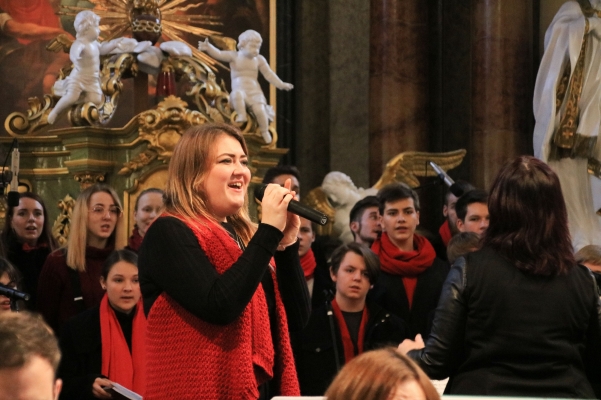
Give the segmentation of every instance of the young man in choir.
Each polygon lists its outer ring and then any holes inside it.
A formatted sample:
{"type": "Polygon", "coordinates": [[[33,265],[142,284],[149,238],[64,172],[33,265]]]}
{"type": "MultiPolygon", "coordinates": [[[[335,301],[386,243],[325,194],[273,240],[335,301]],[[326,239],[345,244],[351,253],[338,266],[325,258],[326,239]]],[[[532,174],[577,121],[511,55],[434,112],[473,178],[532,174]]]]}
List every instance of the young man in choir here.
{"type": "Polygon", "coordinates": [[[366,300],[368,292],[378,278],[379,270],[379,262],[377,256],[366,246],[352,242],[337,248],[333,253],[331,259],[330,275],[335,285],[336,290],[334,299],[313,309],[309,322],[306,328],[296,336],[293,346],[301,392],[305,396],[322,395],[340,368],[351,359],[365,351],[396,343],[406,337],[406,327],[402,320],[386,311],[373,302],[366,300]]]}
{"type": "Polygon", "coordinates": [[[384,186],[378,193],[380,217],[382,233],[372,246],[372,250],[380,257],[381,275],[373,290],[373,299],[383,307],[403,319],[408,325],[411,335],[420,334],[425,337],[429,334],[432,319],[449,267],[447,263],[437,258],[433,246],[426,238],[415,233],[420,218],[420,203],[416,192],[403,183],[395,183],[384,186]]]}
{"type": "Polygon", "coordinates": [[[461,232],[473,232],[482,237],[489,225],[488,196],[487,192],[480,190],[472,190],[462,195],[458,200],[456,205],[457,221],[457,229],[461,232]]]}
{"type": "Polygon", "coordinates": [[[353,207],[350,212],[349,219],[350,223],[349,224],[352,235],[353,233],[354,242],[366,245],[366,246],[370,247],[377,238],[381,231],[379,221],[378,200],[376,196],[366,196],[366,197],[358,201],[353,207]]]}
{"type": "MultiPolygon", "coordinates": [[[[450,189],[447,189],[445,196],[445,201],[443,207],[443,214],[445,218],[445,221],[439,229],[439,235],[445,247],[446,247],[453,236],[459,232],[456,225],[457,218],[456,209],[456,204],[459,198],[452,193],[450,189]]],[[[474,186],[467,182],[462,180],[457,180],[454,184],[461,190],[462,194],[475,189],[474,186]]]]}
{"type": "Polygon", "coordinates": [[[315,238],[315,224],[304,218],[300,218],[301,224],[299,228],[298,238],[299,246],[299,255],[301,266],[303,270],[308,287],[309,293],[311,297],[311,302],[313,307],[323,305],[326,300],[331,294],[332,286],[332,282],[328,274],[328,270],[327,263],[323,262],[318,263],[312,248],[315,238]]]}
{"type": "Polygon", "coordinates": [[[300,174],[298,170],[295,166],[281,165],[277,165],[279,166],[272,167],[267,170],[262,181],[262,183],[266,184],[271,183],[275,183],[283,186],[286,179],[291,179],[291,190],[296,192],[295,200],[300,201],[300,174]]]}

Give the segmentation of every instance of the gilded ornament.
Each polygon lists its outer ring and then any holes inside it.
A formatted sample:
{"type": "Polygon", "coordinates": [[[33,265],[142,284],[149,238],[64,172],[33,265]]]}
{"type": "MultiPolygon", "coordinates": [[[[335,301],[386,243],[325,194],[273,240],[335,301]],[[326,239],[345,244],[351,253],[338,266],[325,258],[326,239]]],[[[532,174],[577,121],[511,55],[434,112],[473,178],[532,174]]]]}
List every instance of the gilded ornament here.
{"type": "Polygon", "coordinates": [[[63,199],[59,201],[58,206],[60,212],[58,216],[54,222],[52,229],[52,234],[56,239],[60,246],[66,246],[67,240],[70,230],[70,221],[72,217],[72,214],[75,203],[75,201],[68,193],[63,199]]]}
{"type": "Polygon", "coordinates": [[[82,172],[74,174],[74,180],[80,184],[80,188],[82,191],[93,184],[100,183],[105,181],[105,174],[96,172],[82,172]]]}

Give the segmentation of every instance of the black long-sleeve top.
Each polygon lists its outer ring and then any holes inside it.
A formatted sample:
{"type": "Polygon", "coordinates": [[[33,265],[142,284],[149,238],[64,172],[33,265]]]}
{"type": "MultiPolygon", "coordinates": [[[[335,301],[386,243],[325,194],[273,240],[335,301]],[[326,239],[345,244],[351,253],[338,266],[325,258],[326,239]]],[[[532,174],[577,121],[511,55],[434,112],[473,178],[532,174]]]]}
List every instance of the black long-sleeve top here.
{"type": "MultiPolygon", "coordinates": [[[[269,262],[273,256],[277,264],[276,273],[279,289],[286,312],[290,331],[298,331],[305,326],[310,315],[310,299],[298,255],[298,244],[289,246],[283,251],[275,251],[284,234],[276,228],[267,224],[260,224],[257,230],[238,260],[223,274],[219,274],[211,264],[193,232],[179,219],[172,217],[162,217],[155,221],[146,234],[139,252],[139,274],[146,315],[158,296],[164,292],[195,316],[209,323],[224,325],[232,322],[241,315],[261,282],[270,283],[269,262]]],[[[267,297],[270,289],[263,284],[267,297]]]]}

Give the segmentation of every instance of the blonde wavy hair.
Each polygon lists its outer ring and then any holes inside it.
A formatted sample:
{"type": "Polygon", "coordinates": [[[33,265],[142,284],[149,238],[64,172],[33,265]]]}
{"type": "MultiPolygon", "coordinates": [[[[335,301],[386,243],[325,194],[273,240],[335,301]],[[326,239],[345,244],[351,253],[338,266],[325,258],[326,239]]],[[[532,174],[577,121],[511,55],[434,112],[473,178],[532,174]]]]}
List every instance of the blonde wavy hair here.
{"type": "Polygon", "coordinates": [[[440,397],[427,375],[408,357],[399,353],[392,347],[366,352],[356,357],[344,366],[335,378],[325,393],[325,397],[329,400],[387,400],[392,398],[396,393],[400,384],[414,380],[424,392],[426,400],[440,400],[440,397]]]}
{"type": "MultiPolygon", "coordinates": [[[[202,217],[214,222],[219,227],[219,222],[208,209],[207,195],[204,189],[204,184],[207,175],[211,168],[212,160],[215,156],[212,152],[216,140],[223,135],[230,136],[239,142],[245,154],[248,155],[248,150],[242,134],[238,129],[231,125],[220,123],[210,123],[188,128],[175,147],[169,165],[165,193],[166,211],[180,216],[192,223],[199,223],[198,218],[202,217]]],[[[248,209],[248,194],[246,194],[244,205],[233,215],[226,218],[245,244],[249,242],[256,229],[256,225],[250,220],[248,209]]]]}
{"type": "MultiPolygon", "coordinates": [[[[104,192],[110,195],[117,206],[122,210],[122,206],[118,196],[114,189],[107,185],[103,184],[96,184],[87,188],[81,192],[76,201],[73,212],[71,222],[71,227],[66,247],[67,256],[66,260],[69,267],[77,271],[86,271],[86,250],[88,235],[88,226],[89,202],[92,195],[99,192],[104,192]]],[[[122,220],[123,212],[117,219],[115,228],[109,237],[107,245],[115,246],[116,238],[120,235],[122,227],[122,220]]]]}

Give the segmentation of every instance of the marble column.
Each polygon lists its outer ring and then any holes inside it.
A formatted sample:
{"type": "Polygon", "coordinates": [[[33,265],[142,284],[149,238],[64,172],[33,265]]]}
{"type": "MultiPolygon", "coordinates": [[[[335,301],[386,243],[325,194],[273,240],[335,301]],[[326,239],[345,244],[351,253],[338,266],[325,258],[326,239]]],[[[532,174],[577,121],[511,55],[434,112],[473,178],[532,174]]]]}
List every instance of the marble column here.
{"type": "Polygon", "coordinates": [[[429,73],[429,44],[428,7],[426,2],[415,0],[371,0],[370,56],[369,101],[370,165],[370,183],[374,184],[381,174],[385,163],[396,154],[406,151],[428,151],[429,138],[429,119],[428,115],[429,95],[428,79],[429,73]]]}
{"type": "Polygon", "coordinates": [[[472,183],[479,187],[488,189],[501,166],[507,161],[520,154],[531,153],[532,143],[532,96],[534,76],[533,69],[533,40],[539,39],[533,30],[533,0],[472,0],[472,127],[470,152],[472,183]]]}

